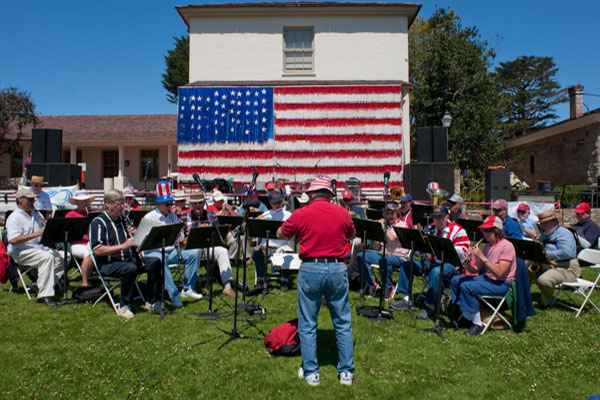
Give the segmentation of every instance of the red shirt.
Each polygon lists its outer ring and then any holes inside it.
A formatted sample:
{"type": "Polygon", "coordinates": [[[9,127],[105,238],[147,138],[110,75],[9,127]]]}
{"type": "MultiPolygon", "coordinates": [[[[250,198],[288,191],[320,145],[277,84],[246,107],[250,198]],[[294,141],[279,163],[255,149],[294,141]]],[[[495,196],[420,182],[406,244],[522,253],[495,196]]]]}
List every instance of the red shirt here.
{"type": "Polygon", "coordinates": [[[314,199],[311,204],[296,211],[285,221],[281,228],[282,233],[291,238],[297,235],[300,245],[299,258],[322,258],[326,257],[337,258],[345,258],[347,254],[346,249],[346,241],[355,235],[354,225],[347,210],[324,199],[314,199]]]}
{"type": "Polygon", "coordinates": [[[221,210],[217,208],[214,204],[212,204],[208,206],[208,210],[211,212],[215,213],[215,214],[219,212],[220,210],[221,212],[221,210]]]}
{"type": "MultiPolygon", "coordinates": [[[[88,217],[88,216],[87,212],[82,213],[76,210],[70,210],[65,216],[65,218],[81,218],[88,217]]],[[[86,245],[89,241],[89,239],[86,234],[80,241],[76,241],[71,243],[73,245],[78,244],[82,244],[86,245]]]]}

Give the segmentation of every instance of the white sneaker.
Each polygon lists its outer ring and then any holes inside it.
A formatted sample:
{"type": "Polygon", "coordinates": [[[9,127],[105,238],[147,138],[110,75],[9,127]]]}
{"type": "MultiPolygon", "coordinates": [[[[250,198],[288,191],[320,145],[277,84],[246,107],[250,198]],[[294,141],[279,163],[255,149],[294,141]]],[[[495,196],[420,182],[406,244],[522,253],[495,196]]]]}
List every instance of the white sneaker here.
{"type": "Polygon", "coordinates": [[[199,293],[197,293],[194,289],[188,288],[184,288],[181,293],[181,298],[189,298],[198,299],[198,300],[203,298],[203,295],[199,293]]]}
{"type": "Polygon", "coordinates": [[[353,377],[354,377],[353,373],[346,372],[342,372],[339,378],[340,384],[345,385],[352,385],[353,381],[353,377]]]}
{"type": "Polygon", "coordinates": [[[298,376],[300,379],[304,379],[310,386],[317,386],[321,383],[320,382],[319,374],[313,374],[306,377],[304,376],[304,372],[302,367],[300,367],[298,372],[298,376]]]}
{"type": "Polygon", "coordinates": [[[123,306],[119,306],[118,308],[117,315],[123,317],[127,319],[130,319],[134,317],[134,315],[133,313],[127,305],[123,306]]]}
{"type": "Polygon", "coordinates": [[[146,302],[144,306],[142,307],[146,310],[150,312],[160,312],[160,311],[162,307],[162,303],[159,301],[154,302],[156,303],[152,303],[146,302]]]}

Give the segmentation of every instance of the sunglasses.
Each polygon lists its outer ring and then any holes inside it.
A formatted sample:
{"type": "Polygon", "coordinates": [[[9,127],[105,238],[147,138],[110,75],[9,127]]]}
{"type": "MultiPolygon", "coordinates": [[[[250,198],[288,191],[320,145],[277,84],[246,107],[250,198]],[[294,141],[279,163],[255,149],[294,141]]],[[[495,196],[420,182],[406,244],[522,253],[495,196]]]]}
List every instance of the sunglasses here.
{"type": "Polygon", "coordinates": [[[482,228],[481,230],[483,231],[481,232],[488,233],[494,232],[494,228],[482,228]]]}

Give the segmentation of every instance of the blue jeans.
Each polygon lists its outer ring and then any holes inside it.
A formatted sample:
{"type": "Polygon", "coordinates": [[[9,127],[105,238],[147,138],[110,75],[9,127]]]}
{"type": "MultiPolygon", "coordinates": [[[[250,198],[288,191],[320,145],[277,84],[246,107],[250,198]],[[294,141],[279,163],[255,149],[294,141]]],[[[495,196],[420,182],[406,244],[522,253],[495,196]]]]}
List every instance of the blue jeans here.
{"type": "Polygon", "coordinates": [[[319,370],[317,356],[316,339],[318,316],[319,311],[324,295],[331,316],[336,337],[339,360],[337,366],[338,372],[354,373],[353,350],[353,342],[351,322],[351,312],[348,295],[349,286],[346,265],[342,263],[303,263],[300,267],[298,282],[298,314],[299,322],[298,331],[301,345],[302,363],[305,376],[317,374],[319,370]]]}
{"type": "Polygon", "coordinates": [[[503,280],[494,280],[484,276],[454,276],[451,280],[452,302],[460,305],[463,312],[479,312],[479,307],[478,296],[485,295],[504,296],[510,287],[510,283],[503,280]]]}
{"type": "MultiPolygon", "coordinates": [[[[266,273],[265,256],[263,249],[258,250],[253,250],[253,258],[255,263],[256,273],[259,280],[265,281],[266,277],[266,273]]],[[[288,283],[290,280],[289,276],[281,274],[281,283],[288,283]]],[[[271,256],[277,248],[270,248],[269,253],[271,256]]]]}
{"type": "MultiPolygon", "coordinates": [[[[179,260],[176,249],[175,248],[166,251],[165,256],[166,261],[165,268],[165,287],[171,298],[178,295],[178,289],[175,284],[168,265],[171,264],[179,264],[183,262],[185,265],[185,277],[183,283],[185,289],[194,289],[197,282],[197,274],[199,262],[198,250],[181,250],[183,261],[179,260]]],[[[144,252],[144,256],[162,259],[162,250],[154,250],[150,251],[144,252]]]]}
{"type": "MultiPolygon", "coordinates": [[[[440,263],[433,263],[428,273],[428,291],[425,299],[425,303],[431,306],[435,306],[437,301],[437,295],[439,282],[440,268],[440,263]]],[[[398,285],[397,292],[400,292],[406,295],[408,294],[408,276],[410,272],[410,261],[404,261],[398,277],[398,285]]],[[[443,279],[449,281],[456,273],[456,268],[450,264],[444,264],[443,273],[443,279]]],[[[425,267],[423,262],[415,260],[413,268],[413,276],[423,276],[425,267]]]]}
{"type": "Polygon", "coordinates": [[[374,282],[370,266],[372,264],[377,264],[380,266],[383,285],[384,294],[387,294],[387,292],[392,285],[392,278],[393,268],[398,268],[402,267],[404,261],[400,256],[389,255],[384,258],[378,252],[368,251],[365,254],[365,269],[362,270],[362,252],[357,255],[357,263],[358,269],[362,271],[362,276],[363,282],[374,286],[374,282]]]}

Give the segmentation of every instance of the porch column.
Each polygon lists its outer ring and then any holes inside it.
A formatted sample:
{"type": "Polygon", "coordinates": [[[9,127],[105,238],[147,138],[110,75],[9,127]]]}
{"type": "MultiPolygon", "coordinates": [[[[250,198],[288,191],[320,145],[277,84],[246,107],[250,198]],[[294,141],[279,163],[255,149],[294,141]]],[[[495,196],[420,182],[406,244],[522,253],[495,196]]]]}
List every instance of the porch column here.
{"type": "Polygon", "coordinates": [[[76,146],[72,145],[71,147],[70,145],[70,161],[68,161],[72,164],[76,164],[76,150],[77,152],[76,146]]]}
{"type": "Polygon", "coordinates": [[[119,145],[118,151],[119,151],[118,171],[118,176],[124,176],[124,147],[123,145],[119,145]]]}
{"type": "Polygon", "coordinates": [[[172,171],[172,145],[169,144],[168,147],[168,165],[167,176],[170,176],[172,171]]]}

